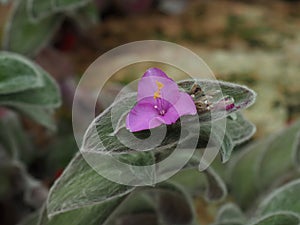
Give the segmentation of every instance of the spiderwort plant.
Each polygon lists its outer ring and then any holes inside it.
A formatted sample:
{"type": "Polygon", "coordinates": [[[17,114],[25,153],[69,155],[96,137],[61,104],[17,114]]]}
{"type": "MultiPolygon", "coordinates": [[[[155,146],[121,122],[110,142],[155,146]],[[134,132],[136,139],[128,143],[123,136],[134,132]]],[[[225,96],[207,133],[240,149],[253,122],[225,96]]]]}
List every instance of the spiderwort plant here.
{"type": "Polygon", "coordinates": [[[180,91],[175,81],[170,78],[161,70],[157,68],[150,68],[145,72],[138,85],[137,103],[129,113],[126,119],[126,125],[127,129],[133,132],[154,128],[160,126],[161,124],[165,124],[169,125],[175,123],[182,115],[195,115],[197,112],[196,107],[191,96],[189,94],[180,91]]]}
{"type": "MultiPolygon", "coordinates": [[[[100,163],[94,159],[108,156],[135,167],[141,167],[141,173],[128,178],[134,180],[153,176],[143,169],[148,165],[154,165],[165,159],[174,152],[178,142],[182,140],[179,133],[184,133],[184,141],[190,142],[189,137],[199,136],[197,150],[201,150],[208,142],[209,134],[212,133],[213,144],[222,143],[219,151],[223,162],[229,160],[233,147],[247,140],[252,136],[255,129],[253,124],[246,120],[238,111],[251,105],[255,100],[255,93],[247,87],[236,84],[213,80],[192,79],[180,81],[176,83],[157,67],[147,70],[139,82],[137,97],[133,92],[123,96],[95,118],[84,136],[81,148],[83,154],[77,154],[64,172],[51,189],[47,202],[47,207],[43,212],[41,219],[43,225],[61,225],[63,221],[76,221],[76,224],[88,224],[92,225],[105,224],[128,224],[127,222],[121,223],[117,215],[129,213],[130,200],[136,202],[136,187],[111,181],[95,172],[93,168],[89,166],[84,155],[89,156],[96,165],[100,174],[105,170],[121,179],[128,173],[109,163],[105,164],[105,159],[100,163]],[[126,136],[126,140],[122,143],[114,131],[111,115],[114,109],[118,109],[118,134],[127,134],[128,130],[132,132],[147,130],[163,125],[169,125],[175,123],[182,117],[196,117],[201,124],[200,134],[194,134],[192,124],[188,132],[180,126],[169,126],[163,140],[156,146],[147,151],[136,151],[130,146],[140,146],[144,136],[140,139],[134,135],[126,136]],[[220,134],[224,133],[224,129],[218,122],[222,119],[227,121],[224,139],[220,134]],[[211,132],[212,123],[216,123],[215,130],[211,132]],[[237,113],[235,117],[227,117],[233,113],[237,113]],[[122,205],[126,207],[127,212],[123,212],[122,205]],[[130,145],[125,144],[130,141],[130,145]],[[212,114],[216,116],[207,116],[212,114]]],[[[181,207],[190,202],[188,190],[182,187],[187,186],[181,172],[199,169],[199,157],[195,154],[178,174],[178,180],[174,179],[162,182],[155,187],[145,186],[141,194],[145,194],[149,191],[158,193],[149,197],[154,201],[153,218],[159,217],[156,221],[165,221],[165,224],[182,224],[191,225],[195,219],[192,210],[193,206],[187,207],[181,207]],[[172,191],[172,196],[181,196],[182,200],[186,199],[185,204],[181,201],[175,203],[171,198],[167,199],[161,194],[172,191]],[[169,207],[178,207],[178,212],[168,216],[169,207]],[[184,222],[176,219],[184,214],[189,215],[184,222]],[[184,210],[189,214],[183,213],[182,208],[189,208],[184,210]],[[170,204],[161,206],[161,202],[170,204]],[[162,201],[157,201],[158,197],[162,201]]],[[[195,173],[196,177],[188,179],[201,182],[195,188],[203,190],[208,187],[204,194],[206,198],[214,201],[224,198],[227,192],[223,180],[211,169],[203,173],[195,173]]],[[[154,222],[150,224],[161,224],[154,222]]],[[[180,151],[184,155],[185,151],[180,151]]],[[[144,140],[148,143],[148,139],[144,140]]]]}

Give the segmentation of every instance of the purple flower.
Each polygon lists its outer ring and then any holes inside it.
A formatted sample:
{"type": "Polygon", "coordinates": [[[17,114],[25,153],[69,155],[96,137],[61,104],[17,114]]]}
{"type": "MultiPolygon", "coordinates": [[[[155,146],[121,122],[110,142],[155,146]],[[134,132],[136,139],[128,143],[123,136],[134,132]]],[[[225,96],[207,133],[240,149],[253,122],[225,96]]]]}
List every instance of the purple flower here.
{"type": "Polygon", "coordinates": [[[196,107],[190,95],[180,91],[175,81],[168,77],[164,72],[157,68],[150,68],[145,73],[139,82],[138,87],[137,103],[130,111],[126,119],[126,128],[132,132],[150,129],[160,126],[161,124],[165,124],[169,125],[176,122],[178,118],[184,115],[195,115],[197,112],[196,107]]]}

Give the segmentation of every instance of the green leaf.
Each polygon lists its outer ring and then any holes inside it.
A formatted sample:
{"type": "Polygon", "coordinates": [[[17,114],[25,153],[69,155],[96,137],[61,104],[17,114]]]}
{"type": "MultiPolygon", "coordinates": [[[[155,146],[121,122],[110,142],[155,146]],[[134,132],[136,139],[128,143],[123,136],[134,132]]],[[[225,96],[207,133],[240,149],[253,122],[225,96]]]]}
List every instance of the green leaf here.
{"type": "Polygon", "coordinates": [[[22,104],[14,104],[11,108],[16,110],[22,113],[30,118],[36,122],[40,124],[53,131],[56,129],[56,124],[54,118],[54,110],[37,106],[26,105],[22,104]]]}
{"type": "Polygon", "coordinates": [[[18,92],[2,95],[0,95],[0,105],[12,108],[28,116],[35,121],[44,126],[52,130],[56,129],[55,128],[55,123],[53,117],[53,108],[60,106],[61,102],[61,97],[59,89],[55,81],[41,68],[37,65],[32,64],[37,72],[41,77],[42,82],[42,86],[20,91],[18,92]]]}
{"type": "Polygon", "coordinates": [[[251,225],[299,225],[300,221],[300,217],[298,215],[288,212],[281,212],[277,213],[269,214],[255,222],[251,223],[251,225]]]}
{"type": "Polygon", "coordinates": [[[129,196],[116,211],[110,216],[110,220],[105,223],[106,225],[111,224],[140,224],[141,222],[144,224],[165,224],[163,225],[172,224],[195,224],[196,221],[193,203],[185,189],[181,186],[172,182],[167,181],[158,184],[154,187],[149,187],[137,190],[129,196]]]}
{"type": "Polygon", "coordinates": [[[14,1],[14,5],[9,20],[6,24],[3,40],[3,47],[4,49],[16,52],[27,55],[33,55],[37,53],[43,46],[45,46],[52,37],[55,31],[56,31],[62,20],[60,15],[55,15],[46,18],[37,22],[32,20],[27,11],[26,1],[22,0],[23,1],[14,1]]]}
{"type": "Polygon", "coordinates": [[[57,180],[51,189],[48,197],[47,204],[48,215],[52,217],[59,214],[85,207],[90,207],[94,205],[101,205],[102,203],[109,202],[114,199],[118,199],[126,195],[135,189],[134,187],[127,186],[115,183],[106,179],[98,174],[94,169],[89,166],[80,153],[75,157],[71,162],[62,175],[59,180],[57,180]]]}
{"type": "Polygon", "coordinates": [[[52,77],[36,64],[37,71],[38,70],[42,76],[43,86],[28,90],[26,90],[15,93],[3,95],[0,95],[0,105],[10,106],[12,107],[16,105],[21,106],[21,105],[41,107],[50,108],[54,108],[60,106],[61,102],[61,98],[59,89],[56,83],[52,77]]]}
{"type": "MultiPolygon", "coordinates": [[[[210,124],[203,124],[200,131],[199,141],[202,142],[202,141],[206,142],[210,140],[208,139],[211,137],[213,141],[214,146],[216,146],[220,148],[219,150],[221,157],[222,162],[224,163],[228,161],[229,160],[235,145],[233,139],[233,137],[231,137],[229,132],[227,132],[227,126],[224,126],[225,124],[222,119],[217,121],[214,121],[210,124]],[[204,140],[203,139],[204,136],[204,140]]],[[[200,146],[198,144],[198,147],[204,147],[201,143],[200,146]]],[[[211,147],[213,146],[209,146],[207,147],[211,147]]],[[[228,121],[227,119],[225,122],[228,121]]]]}
{"type": "Polygon", "coordinates": [[[82,7],[86,5],[92,1],[90,0],[29,0],[28,2],[27,0],[27,5],[28,11],[34,21],[39,21],[44,19],[59,12],[68,11],[72,11],[80,7],[82,7]]]}
{"type": "Polygon", "coordinates": [[[251,122],[244,118],[243,114],[239,112],[236,113],[227,117],[226,126],[226,130],[234,143],[234,145],[238,145],[248,140],[253,136],[256,131],[256,129],[255,125],[251,122]]]}
{"type": "Polygon", "coordinates": [[[157,216],[155,212],[155,208],[156,204],[151,200],[153,199],[149,199],[149,194],[147,190],[148,189],[143,188],[139,190],[137,189],[128,196],[118,207],[118,208],[111,213],[109,217],[105,223],[105,225],[120,224],[126,224],[130,222],[130,223],[134,224],[143,219],[149,219],[154,225],[156,220],[157,222],[157,216]]]}
{"type": "Polygon", "coordinates": [[[237,205],[236,205],[232,203],[228,203],[223,206],[220,209],[216,218],[216,222],[214,224],[218,225],[225,224],[232,224],[237,225],[235,224],[243,225],[246,223],[246,219],[244,215],[237,205]]]}
{"type": "Polygon", "coordinates": [[[163,224],[168,225],[172,225],[176,224],[187,225],[194,224],[196,218],[192,201],[189,196],[185,189],[181,186],[173,182],[164,182],[156,185],[153,191],[149,190],[151,196],[156,203],[156,211],[159,219],[163,224]]]}
{"type": "Polygon", "coordinates": [[[0,51],[0,94],[9,94],[34,88],[41,87],[43,84],[42,76],[40,72],[32,62],[21,56],[13,53],[8,52],[0,51]]]}
{"type": "Polygon", "coordinates": [[[118,206],[125,198],[120,196],[101,203],[96,203],[79,208],[69,211],[63,211],[58,214],[52,215],[49,219],[47,215],[47,211],[45,208],[37,225],[55,225],[70,224],[71,221],[73,225],[81,225],[85,224],[92,225],[96,225],[103,224],[107,219],[110,215],[118,206]]]}
{"type": "Polygon", "coordinates": [[[300,128],[300,122],[296,123],[288,129],[283,131],[276,136],[274,138],[270,143],[268,147],[261,156],[259,163],[259,176],[261,181],[259,184],[262,188],[266,186],[279,177],[284,175],[286,171],[291,171],[296,168],[300,168],[300,164],[297,165],[296,159],[296,155],[300,150],[299,146],[300,138],[299,140],[300,128]]]}
{"type": "MultiPolygon", "coordinates": [[[[115,214],[114,212],[118,209],[123,201],[129,199],[124,197],[136,188],[114,183],[104,178],[95,172],[84,160],[80,153],[76,156],[64,172],[59,180],[54,185],[51,189],[47,203],[47,213],[45,209],[40,221],[39,225],[55,225],[68,224],[71,220],[74,225],[88,224],[90,225],[107,224],[108,220],[115,214]]],[[[128,206],[126,203],[126,207],[128,210],[128,206]]]]}
{"type": "Polygon", "coordinates": [[[22,125],[18,117],[15,113],[12,112],[8,110],[4,112],[0,118],[0,139],[1,143],[5,149],[5,150],[9,152],[9,155],[11,159],[18,160],[18,159],[27,162],[29,161],[32,155],[32,147],[29,141],[28,137],[23,129],[22,125]]]}
{"type": "MultiPolygon", "coordinates": [[[[225,130],[223,121],[213,121],[212,124],[214,124],[213,131],[211,124],[205,124],[201,125],[200,132],[199,142],[197,147],[202,148],[207,146],[207,141],[212,131],[213,141],[216,145],[216,146],[220,146],[220,152],[223,163],[229,160],[230,157],[235,146],[240,144],[251,138],[256,130],[255,126],[250,122],[244,118],[242,114],[239,112],[236,113],[234,118],[231,118],[231,115],[227,117],[226,122],[225,120],[226,126],[225,130]]],[[[189,163],[193,162],[195,164],[197,162],[194,160],[189,163]]],[[[199,156],[198,155],[199,159],[203,156],[199,156]]],[[[198,164],[200,162],[198,159],[198,164]]]]}
{"type": "Polygon", "coordinates": [[[299,141],[300,120],[294,124],[281,132],[271,136],[269,138],[259,141],[248,146],[237,154],[230,162],[230,168],[228,178],[229,178],[228,182],[231,186],[232,192],[238,202],[244,207],[245,207],[252,203],[254,198],[260,193],[273,184],[279,183],[284,180],[286,175],[294,172],[299,168],[299,164],[297,162],[296,156],[300,150],[297,146],[299,141]]]}
{"type": "Polygon", "coordinates": [[[251,147],[244,149],[236,155],[234,155],[233,160],[229,162],[231,166],[229,176],[228,174],[229,179],[228,183],[230,184],[230,188],[232,189],[232,193],[236,199],[238,203],[245,207],[245,205],[250,205],[253,199],[257,194],[258,190],[257,183],[258,183],[256,171],[255,171],[257,164],[256,165],[257,156],[263,151],[265,147],[265,143],[263,142],[261,143],[255,143],[255,146],[251,144],[251,147]]]}
{"type": "Polygon", "coordinates": [[[50,75],[36,64],[28,60],[24,57],[15,53],[5,52],[1,51],[0,54],[0,65],[2,65],[0,71],[0,105],[9,107],[17,110],[27,115],[37,122],[51,129],[55,128],[53,117],[53,109],[61,105],[61,98],[59,89],[56,83],[50,75]]]}
{"type": "MultiPolygon", "coordinates": [[[[256,130],[256,128],[254,124],[244,118],[244,117],[241,112],[237,112],[228,116],[226,120],[226,134],[228,134],[224,136],[224,143],[220,146],[223,147],[227,146],[230,148],[222,148],[224,149],[220,151],[225,153],[223,154],[227,155],[227,159],[229,159],[229,157],[233,151],[233,150],[236,146],[241,144],[245,141],[249,140],[252,136],[256,130]],[[229,146],[224,144],[229,143],[229,146]]],[[[228,180],[227,178],[228,168],[228,164],[224,164],[224,163],[218,160],[214,160],[212,163],[212,167],[217,171],[218,175],[224,179],[224,180],[228,180]]],[[[197,163],[194,159],[193,164],[197,163]]],[[[198,161],[198,165],[200,163],[199,159],[198,161]]],[[[202,156],[197,157],[200,159],[201,157],[202,156]]],[[[223,155],[223,160],[225,158],[223,155]]]]}
{"type": "Polygon", "coordinates": [[[70,17],[76,24],[79,28],[83,30],[87,30],[90,27],[98,24],[100,19],[99,16],[99,10],[97,7],[95,2],[90,2],[85,5],[84,6],[70,12],[69,11],[68,17],[70,17]]]}
{"type": "Polygon", "coordinates": [[[299,215],[300,217],[300,203],[299,199],[300,193],[300,179],[291,182],[277,189],[270,194],[264,199],[260,205],[258,210],[259,214],[264,215],[268,213],[283,211],[293,212],[299,215]]]}
{"type": "Polygon", "coordinates": [[[208,168],[204,173],[206,174],[207,182],[206,194],[206,198],[208,202],[217,201],[222,201],[227,195],[227,189],[225,184],[223,181],[212,168],[208,168]]]}
{"type": "Polygon", "coordinates": [[[53,0],[27,0],[27,7],[29,15],[31,16],[33,20],[37,20],[37,21],[45,18],[54,13],[54,4],[53,0]]]}
{"type": "Polygon", "coordinates": [[[227,193],[226,186],[224,182],[213,169],[214,168],[209,167],[206,171],[200,172],[196,169],[199,165],[199,156],[193,156],[187,167],[179,172],[170,179],[170,181],[178,184],[183,186],[187,191],[193,195],[203,195],[208,202],[212,202],[221,201],[226,197],[227,193]],[[192,163],[193,159],[196,163],[192,163]]]}

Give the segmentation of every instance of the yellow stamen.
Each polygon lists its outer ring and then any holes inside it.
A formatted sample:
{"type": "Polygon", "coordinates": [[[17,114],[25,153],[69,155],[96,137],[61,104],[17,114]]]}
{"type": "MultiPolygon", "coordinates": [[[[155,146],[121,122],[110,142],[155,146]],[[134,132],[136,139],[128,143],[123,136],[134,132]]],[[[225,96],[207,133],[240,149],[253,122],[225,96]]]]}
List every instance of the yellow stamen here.
{"type": "Polygon", "coordinates": [[[158,88],[156,92],[154,92],[154,97],[153,95],[154,99],[161,98],[161,93],[160,92],[161,90],[164,86],[164,84],[158,81],[156,81],[157,88],[158,88]]]}
{"type": "Polygon", "coordinates": [[[155,98],[153,99],[161,98],[161,96],[159,92],[157,91],[155,92],[153,97],[155,98]]]}
{"type": "Polygon", "coordinates": [[[164,86],[164,84],[158,81],[156,81],[156,84],[158,88],[158,90],[161,90],[164,86]]]}

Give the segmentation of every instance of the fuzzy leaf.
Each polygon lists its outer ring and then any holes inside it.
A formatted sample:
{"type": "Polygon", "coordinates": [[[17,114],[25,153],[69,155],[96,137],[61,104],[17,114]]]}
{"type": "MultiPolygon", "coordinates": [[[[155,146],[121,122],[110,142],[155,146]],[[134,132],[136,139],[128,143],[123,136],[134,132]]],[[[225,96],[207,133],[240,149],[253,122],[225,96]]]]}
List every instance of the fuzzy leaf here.
{"type": "Polygon", "coordinates": [[[230,167],[229,180],[233,194],[239,203],[244,207],[250,204],[257,195],[275,182],[278,183],[285,179],[285,175],[299,168],[299,163],[296,157],[300,150],[299,145],[300,120],[291,126],[277,134],[273,135],[266,139],[250,145],[243,150],[232,159],[230,167]]]}
{"type": "Polygon", "coordinates": [[[232,193],[235,197],[238,203],[244,207],[248,205],[252,202],[254,197],[255,197],[259,190],[257,186],[257,174],[255,173],[255,169],[257,165],[255,164],[258,156],[265,148],[265,142],[255,143],[255,146],[253,145],[246,149],[244,149],[232,158],[229,166],[231,166],[229,175],[228,176],[228,182],[232,190],[232,193]]]}
{"type": "Polygon", "coordinates": [[[151,222],[156,223],[153,221],[157,221],[157,216],[155,212],[155,204],[150,200],[149,199],[149,194],[146,189],[142,189],[139,191],[137,190],[131,193],[118,207],[115,211],[111,213],[109,217],[105,223],[105,225],[126,224],[128,224],[126,222],[134,224],[135,223],[143,218],[148,218],[151,222]]]}
{"type": "Polygon", "coordinates": [[[136,224],[139,222],[143,221],[143,223],[149,222],[149,224],[162,224],[166,225],[170,224],[174,225],[175,224],[195,224],[195,219],[192,201],[184,188],[181,186],[172,182],[162,182],[153,187],[149,187],[132,193],[120,207],[110,216],[110,220],[104,225],[117,224],[136,224]],[[147,219],[147,222],[142,219],[147,219]]]}
{"type": "Polygon", "coordinates": [[[88,3],[92,1],[90,0],[30,0],[26,3],[28,4],[27,6],[31,15],[31,16],[34,20],[39,21],[44,19],[59,12],[73,10],[79,7],[85,6],[88,3]]]}
{"type": "Polygon", "coordinates": [[[278,212],[280,213],[276,213],[267,215],[264,217],[253,223],[250,224],[252,225],[299,225],[300,223],[300,217],[297,215],[292,213],[286,212],[278,212]]]}
{"type": "Polygon", "coordinates": [[[228,132],[234,144],[234,145],[238,145],[250,139],[256,131],[256,128],[254,124],[246,119],[244,117],[239,111],[231,116],[231,115],[227,117],[226,126],[226,132],[228,132]]]}
{"type": "Polygon", "coordinates": [[[284,175],[286,171],[292,170],[296,168],[300,168],[300,164],[297,165],[296,156],[297,152],[300,152],[299,144],[300,140],[299,136],[300,132],[300,121],[295,124],[288,129],[278,134],[270,143],[267,150],[263,152],[263,154],[259,162],[259,174],[261,182],[259,184],[262,188],[269,184],[274,180],[280,176],[284,175]]]}
{"type": "Polygon", "coordinates": [[[37,122],[53,130],[55,126],[53,119],[53,108],[60,106],[61,102],[61,98],[59,89],[56,83],[44,70],[34,63],[22,56],[14,53],[4,52],[0,52],[0,63],[6,63],[0,70],[8,74],[9,75],[0,75],[3,79],[4,85],[8,85],[11,89],[8,93],[5,87],[7,93],[0,95],[0,105],[9,107],[17,110],[25,114],[37,122]]]}
{"type": "Polygon", "coordinates": [[[212,168],[210,168],[203,172],[205,172],[207,179],[207,183],[208,185],[206,189],[206,197],[207,201],[220,201],[224,199],[227,195],[227,190],[226,186],[221,178],[216,174],[212,168]]]}
{"type": "Polygon", "coordinates": [[[55,121],[54,118],[54,110],[37,106],[26,105],[22,104],[14,104],[11,108],[16,110],[22,113],[30,118],[36,122],[40,124],[53,131],[55,131],[56,127],[55,121]]]}
{"type": "Polygon", "coordinates": [[[156,206],[159,221],[166,225],[177,225],[175,224],[188,225],[193,224],[195,219],[195,214],[192,201],[189,196],[186,192],[184,188],[174,183],[170,182],[164,182],[157,185],[155,189],[150,193],[154,195],[153,197],[156,197],[157,201],[156,206]]]}
{"type": "Polygon", "coordinates": [[[21,56],[10,52],[0,51],[0,94],[9,94],[34,88],[41,87],[43,84],[42,76],[40,72],[32,62],[21,56]]]}
{"type": "Polygon", "coordinates": [[[24,162],[28,162],[31,157],[32,151],[32,147],[28,138],[17,115],[16,114],[12,112],[7,110],[4,115],[3,114],[0,118],[0,139],[1,143],[3,146],[9,153],[10,158],[15,160],[20,159],[24,162]]]}
{"type": "Polygon", "coordinates": [[[40,20],[54,13],[53,4],[54,6],[53,0],[47,0],[49,1],[43,0],[28,0],[27,3],[28,12],[32,18],[32,19],[36,20],[40,20]]]}
{"type": "Polygon", "coordinates": [[[242,225],[246,223],[246,218],[238,207],[238,206],[232,203],[227,203],[227,204],[221,207],[218,213],[216,220],[215,225],[228,224],[232,224],[236,225],[237,224],[242,225]]]}
{"type": "Polygon", "coordinates": [[[196,162],[193,167],[190,161],[188,166],[183,170],[179,172],[170,179],[171,182],[177,183],[185,187],[190,194],[197,195],[203,195],[208,202],[214,202],[223,200],[227,196],[227,191],[226,186],[224,182],[213,169],[214,168],[209,167],[206,171],[200,172],[196,169],[192,168],[198,168],[199,162],[198,157],[193,157],[196,162]]]}
{"type": "Polygon", "coordinates": [[[110,181],[101,176],[90,167],[79,152],[76,157],[71,162],[62,175],[59,180],[57,180],[51,189],[48,197],[47,204],[48,215],[52,217],[58,214],[83,208],[101,204],[105,202],[108,202],[114,199],[118,199],[134,190],[134,187],[127,186],[118,184],[110,181]]]}
{"type": "Polygon", "coordinates": [[[52,217],[48,218],[46,208],[45,208],[37,225],[55,225],[70,224],[70,221],[72,221],[72,225],[84,225],[82,224],[96,225],[103,224],[110,215],[118,206],[124,199],[124,197],[116,197],[116,198],[105,201],[101,203],[96,203],[79,208],[69,211],[63,211],[56,215],[52,215],[52,217]]]}
{"type": "Polygon", "coordinates": [[[252,137],[256,130],[255,126],[250,122],[244,118],[242,114],[240,112],[236,113],[234,119],[229,116],[227,117],[225,122],[227,127],[224,127],[224,120],[213,121],[212,123],[205,123],[201,125],[200,131],[199,142],[197,147],[202,148],[207,146],[207,141],[211,134],[213,138],[213,142],[216,146],[220,146],[220,152],[221,158],[223,163],[228,161],[230,157],[235,146],[240,144],[244,142],[252,137]]]}
{"type": "Polygon", "coordinates": [[[99,24],[99,10],[95,4],[95,2],[89,2],[88,4],[84,5],[84,6],[72,11],[68,16],[74,20],[74,21],[80,29],[85,30],[92,26],[97,24],[98,22],[99,24]]]}
{"type": "Polygon", "coordinates": [[[52,37],[62,20],[60,15],[55,15],[51,16],[39,21],[33,21],[28,14],[25,0],[21,1],[14,1],[14,4],[12,12],[8,22],[6,24],[3,41],[3,47],[4,49],[16,52],[27,55],[33,55],[37,53],[43,46],[45,46],[52,37]]]}
{"type": "MultiPolygon", "coordinates": [[[[229,134],[224,137],[230,137],[232,142],[233,142],[234,148],[237,146],[250,139],[254,133],[255,133],[256,129],[255,125],[246,119],[244,117],[241,112],[238,112],[228,116],[226,122],[226,133],[229,134]]],[[[226,164],[225,164],[218,160],[214,160],[212,164],[213,168],[217,171],[218,175],[224,179],[224,180],[228,180],[227,176],[228,174],[228,168],[227,168],[230,163],[226,164]]],[[[228,149],[229,154],[227,153],[229,156],[232,151],[232,149],[228,149]]]]}
{"type": "Polygon", "coordinates": [[[300,179],[291,182],[277,189],[264,199],[260,205],[258,210],[260,214],[264,215],[268,213],[271,213],[280,211],[284,211],[293,212],[299,215],[300,217],[300,203],[299,199],[300,193],[300,179]]]}
{"type": "Polygon", "coordinates": [[[158,224],[187,224],[194,225],[198,224],[196,220],[192,201],[189,196],[202,194],[209,189],[214,189],[215,185],[217,181],[212,182],[212,179],[208,179],[207,176],[212,176],[210,170],[206,173],[200,173],[198,170],[187,169],[180,172],[167,181],[158,184],[153,187],[144,188],[131,194],[121,206],[110,217],[110,219],[107,224],[137,224],[144,219],[149,218],[150,224],[157,224],[157,221],[164,222],[158,224]]]}
{"type": "MultiPolygon", "coordinates": [[[[229,160],[234,147],[234,142],[229,132],[226,132],[227,127],[224,127],[223,123],[219,121],[214,121],[211,123],[215,125],[209,126],[207,127],[205,132],[208,132],[207,139],[208,140],[211,134],[213,141],[216,146],[220,146],[219,152],[220,150],[221,159],[223,163],[227,162],[229,160]]],[[[201,129],[203,130],[206,126],[204,124],[201,129]]],[[[200,141],[203,136],[199,136],[200,141]]],[[[201,131],[200,134],[201,135],[201,131]]]]}
{"type": "Polygon", "coordinates": [[[48,108],[52,108],[60,106],[61,102],[61,98],[59,89],[56,83],[53,78],[38,66],[36,65],[37,70],[41,73],[42,77],[43,86],[32,89],[10,94],[0,95],[0,105],[10,106],[12,107],[16,105],[21,106],[21,105],[34,106],[44,107],[48,108]]]}
{"type": "Polygon", "coordinates": [[[44,71],[40,67],[36,66],[42,77],[43,86],[33,88],[26,90],[4,95],[0,95],[0,105],[12,108],[28,116],[40,124],[52,130],[56,129],[53,117],[54,108],[58,107],[61,103],[61,99],[60,92],[57,85],[53,79],[44,71]]]}

